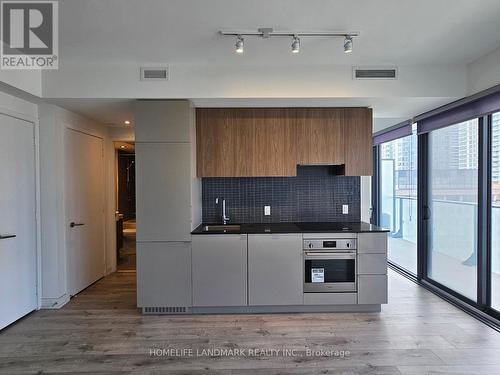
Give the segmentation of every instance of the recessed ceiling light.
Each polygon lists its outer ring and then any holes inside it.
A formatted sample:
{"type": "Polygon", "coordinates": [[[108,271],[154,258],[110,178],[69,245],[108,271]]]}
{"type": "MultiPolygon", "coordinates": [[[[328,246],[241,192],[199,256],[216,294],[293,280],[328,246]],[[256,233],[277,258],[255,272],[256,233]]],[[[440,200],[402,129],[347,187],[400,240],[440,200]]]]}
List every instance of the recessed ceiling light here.
{"type": "Polygon", "coordinates": [[[292,53],[298,53],[300,50],[300,40],[298,36],[294,36],[293,39],[291,47],[292,49],[292,53]]]}
{"type": "Polygon", "coordinates": [[[130,123],[130,121],[129,120],[125,120],[124,123],[124,124],[129,125],[130,123]]]}
{"type": "Polygon", "coordinates": [[[125,145],[121,145],[120,147],[121,149],[125,149],[127,147],[125,145]]]}
{"type": "Polygon", "coordinates": [[[353,46],[353,42],[352,37],[348,36],[346,36],[344,42],[344,52],[347,53],[351,53],[352,51],[353,46]]]}
{"type": "Polygon", "coordinates": [[[244,41],[243,36],[242,38],[240,34],[239,36],[238,34],[237,39],[235,46],[235,52],[241,54],[244,52],[244,41]]]}

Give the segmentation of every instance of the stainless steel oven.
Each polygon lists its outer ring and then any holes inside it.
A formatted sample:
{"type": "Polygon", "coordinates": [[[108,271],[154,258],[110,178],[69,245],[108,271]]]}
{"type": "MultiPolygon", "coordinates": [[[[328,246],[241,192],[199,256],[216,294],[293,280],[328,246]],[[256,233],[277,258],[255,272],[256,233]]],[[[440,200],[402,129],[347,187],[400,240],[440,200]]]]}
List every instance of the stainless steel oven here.
{"type": "Polygon", "coordinates": [[[304,285],[303,289],[304,293],[347,292],[357,292],[356,273],[357,268],[356,264],[357,258],[356,239],[319,238],[317,239],[308,239],[303,241],[304,267],[304,285]]]}

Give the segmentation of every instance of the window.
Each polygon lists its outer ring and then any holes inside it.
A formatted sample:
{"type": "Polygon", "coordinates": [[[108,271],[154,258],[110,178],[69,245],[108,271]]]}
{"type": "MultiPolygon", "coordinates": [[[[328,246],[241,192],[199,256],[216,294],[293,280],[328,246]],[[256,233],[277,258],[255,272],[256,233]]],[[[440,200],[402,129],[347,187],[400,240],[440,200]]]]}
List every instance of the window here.
{"type": "Polygon", "coordinates": [[[417,271],[417,151],[417,136],[415,134],[381,144],[379,157],[380,177],[380,207],[379,222],[381,226],[390,229],[388,244],[388,257],[390,261],[416,275],[417,271]]]}
{"type": "Polygon", "coordinates": [[[491,165],[491,191],[492,195],[491,204],[491,290],[491,307],[500,312],[500,112],[492,115],[492,142],[491,165]]]}
{"type": "Polygon", "coordinates": [[[429,212],[427,244],[428,248],[427,269],[427,276],[431,279],[474,301],[477,297],[477,220],[478,198],[478,119],[469,121],[429,132],[428,179],[428,202],[429,212]]]}

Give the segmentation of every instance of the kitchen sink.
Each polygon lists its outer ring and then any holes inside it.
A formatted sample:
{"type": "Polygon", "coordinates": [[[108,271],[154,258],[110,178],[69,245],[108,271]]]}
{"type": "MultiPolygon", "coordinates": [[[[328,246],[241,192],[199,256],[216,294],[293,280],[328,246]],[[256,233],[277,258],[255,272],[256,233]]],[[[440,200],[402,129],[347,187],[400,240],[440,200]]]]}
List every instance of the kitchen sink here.
{"type": "Polygon", "coordinates": [[[230,224],[232,225],[204,225],[202,231],[205,232],[220,232],[224,233],[231,232],[236,232],[236,233],[240,231],[241,227],[240,225],[230,224]]]}

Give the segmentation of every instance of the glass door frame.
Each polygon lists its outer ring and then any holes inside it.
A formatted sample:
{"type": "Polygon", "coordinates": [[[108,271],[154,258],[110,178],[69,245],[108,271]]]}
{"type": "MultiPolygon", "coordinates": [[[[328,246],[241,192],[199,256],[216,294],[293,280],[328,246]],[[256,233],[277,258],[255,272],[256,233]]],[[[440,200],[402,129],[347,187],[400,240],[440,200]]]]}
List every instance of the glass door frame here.
{"type": "MultiPolygon", "coordinates": [[[[381,186],[382,182],[381,175],[381,145],[373,145],[373,173],[371,187],[371,210],[370,223],[376,225],[380,226],[381,222],[381,210],[382,192],[381,186]]],[[[419,216],[419,212],[417,212],[417,244],[416,248],[417,256],[417,272],[416,274],[392,261],[388,257],[387,261],[390,266],[406,277],[415,281],[421,281],[419,269],[421,260],[419,254],[419,250],[418,243],[420,242],[419,229],[420,221],[419,216]]],[[[417,138],[417,211],[419,206],[418,202],[420,198],[419,196],[420,186],[418,185],[420,180],[420,174],[419,169],[421,164],[419,159],[420,157],[419,138],[417,138]]],[[[411,134],[406,136],[412,136],[411,134]]]]}
{"type": "Polygon", "coordinates": [[[449,295],[499,320],[500,314],[490,307],[491,299],[491,186],[492,115],[486,115],[478,118],[478,193],[477,238],[477,301],[474,301],[430,278],[428,274],[428,263],[429,251],[428,247],[429,219],[432,214],[429,210],[430,202],[429,191],[429,133],[420,134],[418,140],[419,153],[418,168],[418,197],[419,201],[418,236],[418,279],[435,287],[449,295]]]}

